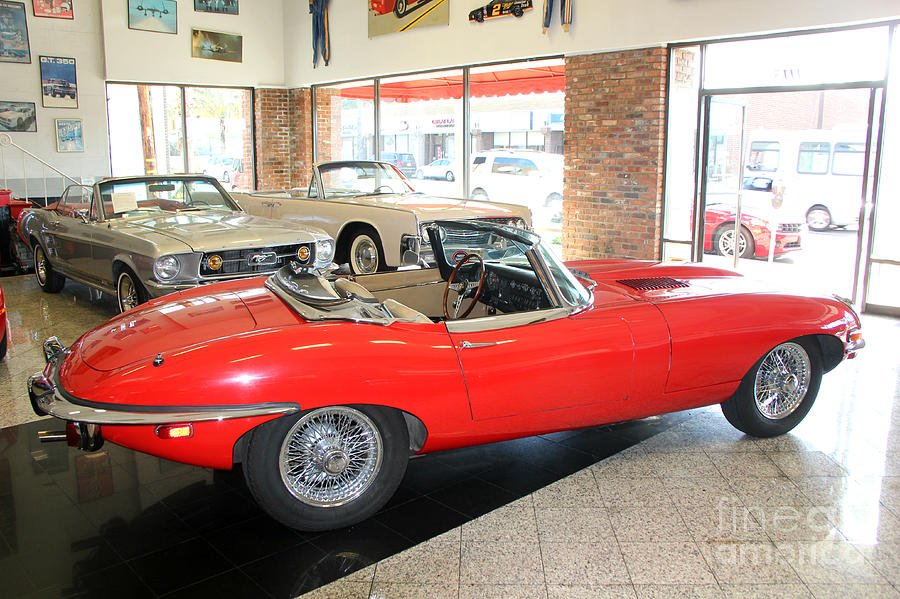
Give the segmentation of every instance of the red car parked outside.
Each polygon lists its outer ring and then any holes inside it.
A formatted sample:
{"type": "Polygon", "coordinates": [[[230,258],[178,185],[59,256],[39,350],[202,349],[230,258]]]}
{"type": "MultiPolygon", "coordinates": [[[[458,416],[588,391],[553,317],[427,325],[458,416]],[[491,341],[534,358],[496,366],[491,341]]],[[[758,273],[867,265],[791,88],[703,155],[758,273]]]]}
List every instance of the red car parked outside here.
{"type": "MultiPolygon", "coordinates": [[[[724,255],[733,255],[735,212],[734,207],[727,205],[711,205],[706,208],[704,226],[704,251],[724,255]]],[[[738,240],[739,256],[743,258],[765,258],[769,256],[772,233],[769,221],[742,210],[740,235],[738,240]]],[[[802,222],[778,224],[775,234],[775,256],[801,249],[801,237],[804,227],[802,222]]]]}

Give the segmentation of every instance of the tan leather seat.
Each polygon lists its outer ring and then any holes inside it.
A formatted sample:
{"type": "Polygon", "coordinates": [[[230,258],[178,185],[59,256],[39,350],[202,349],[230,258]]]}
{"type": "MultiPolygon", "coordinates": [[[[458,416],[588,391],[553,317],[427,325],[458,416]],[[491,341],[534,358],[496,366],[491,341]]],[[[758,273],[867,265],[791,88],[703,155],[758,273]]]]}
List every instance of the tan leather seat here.
{"type": "Polygon", "coordinates": [[[337,278],[334,283],[334,289],[342,296],[346,296],[350,293],[364,299],[376,299],[374,295],[367,289],[361,285],[355,282],[345,278],[337,278]]]}
{"type": "Polygon", "coordinates": [[[390,314],[394,319],[410,322],[431,324],[433,322],[426,315],[390,298],[383,301],[382,305],[390,314]]]}

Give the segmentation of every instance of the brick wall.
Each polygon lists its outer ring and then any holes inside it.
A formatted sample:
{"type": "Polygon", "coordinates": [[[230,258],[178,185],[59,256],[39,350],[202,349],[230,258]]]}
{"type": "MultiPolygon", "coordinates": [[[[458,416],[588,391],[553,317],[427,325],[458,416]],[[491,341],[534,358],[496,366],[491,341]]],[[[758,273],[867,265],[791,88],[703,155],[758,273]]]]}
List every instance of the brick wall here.
{"type": "Polygon", "coordinates": [[[310,88],[297,88],[290,90],[290,115],[291,165],[290,169],[291,179],[291,187],[305,187],[309,182],[313,160],[311,94],[310,88]]]}
{"type": "Polygon", "coordinates": [[[281,89],[261,89],[255,90],[255,110],[256,138],[255,142],[256,156],[257,190],[271,190],[291,188],[291,162],[290,91],[281,89]]]}
{"type": "Polygon", "coordinates": [[[666,48],[649,48],[636,50],[566,57],[565,139],[565,168],[563,226],[563,251],[565,259],[627,257],[657,259],[662,196],[666,70],[666,48]]]}

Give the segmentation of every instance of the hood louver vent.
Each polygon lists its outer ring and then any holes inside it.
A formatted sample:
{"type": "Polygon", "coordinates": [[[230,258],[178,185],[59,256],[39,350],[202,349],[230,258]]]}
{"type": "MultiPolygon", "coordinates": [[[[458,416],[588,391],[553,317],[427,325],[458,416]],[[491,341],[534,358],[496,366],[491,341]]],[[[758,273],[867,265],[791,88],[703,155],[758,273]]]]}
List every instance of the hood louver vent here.
{"type": "Polygon", "coordinates": [[[616,281],[619,283],[640,291],[656,290],[661,289],[689,287],[688,283],[674,279],[670,277],[653,277],[649,278],[645,278],[625,279],[616,281]]]}

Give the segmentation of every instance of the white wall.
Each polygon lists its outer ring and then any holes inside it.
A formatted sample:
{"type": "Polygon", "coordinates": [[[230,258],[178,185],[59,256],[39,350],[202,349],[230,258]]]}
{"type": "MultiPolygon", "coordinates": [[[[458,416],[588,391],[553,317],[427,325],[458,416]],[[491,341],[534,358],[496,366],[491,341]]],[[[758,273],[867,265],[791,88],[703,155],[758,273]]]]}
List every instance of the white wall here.
{"type": "MultiPolygon", "coordinates": [[[[282,0],[239,0],[240,15],[231,15],[195,12],[192,0],[178,0],[178,33],[174,35],[128,29],[127,12],[127,0],[101,0],[102,4],[107,79],[111,81],[158,82],[209,85],[256,86],[284,86],[284,34],[282,0]],[[243,62],[239,64],[191,57],[191,28],[238,34],[243,35],[243,62]]],[[[285,0],[293,4],[299,0],[285,0]]]]}
{"type": "Polygon", "coordinates": [[[543,0],[534,0],[535,7],[521,18],[503,17],[479,24],[468,22],[468,11],[485,4],[488,0],[450,0],[450,25],[426,28],[369,39],[367,31],[367,0],[331,0],[329,12],[332,58],[330,66],[312,69],[311,17],[308,13],[308,3],[301,0],[284,0],[286,84],[291,87],[369,76],[543,55],[588,53],[658,45],[678,41],[716,38],[755,33],[799,29],[900,17],[900,2],[894,0],[718,0],[574,0],[574,21],[569,33],[563,32],[556,3],[551,30],[545,35],[541,34],[543,0]]]}
{"type": "MultiPolygon", "coordinates": [[[[30,0],[25,5],[31,51],[31,64],[23,64],[0,62],[0,100],[34,102],[36,106],[37,132],[9,132],[13,142],[27,149],[68,175],[76,178],[106,176],[109,172],[109,152],[108,148],[103,53],[100,20],[100,0],[77,0],[74,9],[74,20],[39,18],[33,16],[30,0]],[[39,55],[62,56],[76,59],[78,109],[42,108],[39,55]],[[83,120],[85,151],[80,153],[57,153],[56,147],[54,118],[79,118],[83,120]]],[[[5,149],[4,154],[8,177],[17,180],[22,177],[21,154],[5,149]]],[[[27,169],[29,179],[42,177],[42,171],[30,162],[27,169]]],[[[60,180],[50,181],[51,187],[61,185],[60,180]]],[[[11,186],[15,191],[21,183],[11,181],[11,186]]],[[[0,187],[4,183],[0,169],[0,187]]],[[[36,189],[32,188],[28,192],[34,196],[36,189]]]]}

